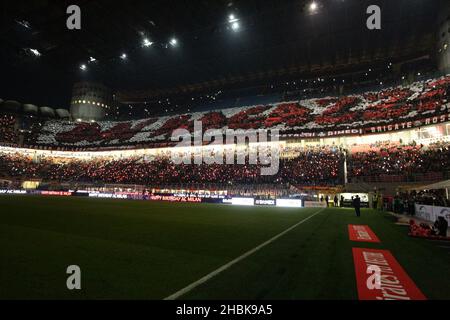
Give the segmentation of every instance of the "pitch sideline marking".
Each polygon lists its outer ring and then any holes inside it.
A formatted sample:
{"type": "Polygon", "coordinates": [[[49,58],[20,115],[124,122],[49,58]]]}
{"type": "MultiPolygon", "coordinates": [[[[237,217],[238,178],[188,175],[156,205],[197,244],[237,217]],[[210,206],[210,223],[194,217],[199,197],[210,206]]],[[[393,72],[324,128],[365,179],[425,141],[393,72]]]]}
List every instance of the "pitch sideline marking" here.
{"type": "Polygon", "coordinates": [[[200,285],[211,279],[217,275],[222,272],[256,252],[269,244],[273,242],[287,233],[316,215],[323,211],[326,208],[322,208],[306,218],[300,221],[268,240],[231,261],[208,274],[196,281],[181,289],[168,297],[164,298],[164,300],[174,300],[189,292],[200,285]]]}

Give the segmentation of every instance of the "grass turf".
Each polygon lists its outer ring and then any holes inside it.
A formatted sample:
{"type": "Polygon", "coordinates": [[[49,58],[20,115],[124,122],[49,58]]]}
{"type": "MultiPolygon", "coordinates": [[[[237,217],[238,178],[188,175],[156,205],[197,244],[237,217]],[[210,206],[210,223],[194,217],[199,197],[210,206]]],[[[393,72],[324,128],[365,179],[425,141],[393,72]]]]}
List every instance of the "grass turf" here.
{"type": "MultiPolygon", "coordinates": [[[[0,204],[0,298],[5,299],[117,299],[161,299],[175,292],[318,211],[316,208],[299,209],[258,207],[240,207],[221,205],[147,202],[80,198],[54,198],[23,196],[1,196],[0,204]],[[82,272],[82,290],[69,291],[66,287],[66,267],[73,264],[80,265],[82,272]]],[[[361,219],[356,217],[351,209],[329,209],[323,211],[267,246],[186,294],[182,299],[356,299],[357,295],[351,247],[380,248],[390,250],[425,295],[432,299],[450,299],[450,290],[447,274],[450,269],[450,255],[448,251],[422,239],[409,238],[405,227],[395,225],[390,216],[371,210],[363,210],[361,219]],[[381,240],[380,245],[348,241],[347,224],[368,224],[381,240]]]]}

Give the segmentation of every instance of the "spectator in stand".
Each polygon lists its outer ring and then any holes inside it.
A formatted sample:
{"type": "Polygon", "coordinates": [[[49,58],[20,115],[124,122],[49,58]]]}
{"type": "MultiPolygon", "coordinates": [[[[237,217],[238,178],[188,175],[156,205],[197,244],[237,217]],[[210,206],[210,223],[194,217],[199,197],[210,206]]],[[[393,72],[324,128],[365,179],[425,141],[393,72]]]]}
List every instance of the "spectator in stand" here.
{"type": "Polygon", "coordinates": [[[446,237],[447,235],[448,223],[444,217],[440,216],[439,216],[435,222],[434,224],[434,228],[438,236],[446,237]]]}
{"type": "Polygon", "coordinates": [[[280,159],[280,167],[278,172],[272,176],[260,175],[262,164],[225,165],[215,164],[185,164],[175,165],[167,155],[159,156],[147,162],[141,157],[126,158],[118,160],[99,158],[88,160],[65,160],[49,158],[33,159],[18,153],[14,154],[0,154],[0,175],[7,177],[25,178],[38,178],[49,181],[66,181],[141,184],[153,185],[172,184],[218,183],[223,184],[262,184],[269,183],[279,185],[325,185],[334,184],[339,181],[339,172],[342,162],[342,155],[337,152],[333,152],[325,148],[300,151],[296,157],[280,159]],[[316,163],[322,163],[322,168],[317,167],[316,163]]]}
{"type": "Polygon", "coordinates": [[[14,144],[18,142],[18,134],[15,128],[15,125],[16,121],[13,115],[0,115],[0,142],[10,144],[14,144]]]}
{"type": "Polygon", "coordinates": [[[442,171],[450,171],[450,148],[448,143],[434,143],[427,146],[421,145],[409,145],[403,146],[392,144],[374,145],[365,151],[359,151],[351,154],[348,160],[349,170],[349,176],[354,178],[368,176],[373,177],[382,182],[382,177],[404,177],[399,181],[405,181],[406,179],[415,175],[423,180],[426,174],[435,173],[442,176],[442,171]]]}

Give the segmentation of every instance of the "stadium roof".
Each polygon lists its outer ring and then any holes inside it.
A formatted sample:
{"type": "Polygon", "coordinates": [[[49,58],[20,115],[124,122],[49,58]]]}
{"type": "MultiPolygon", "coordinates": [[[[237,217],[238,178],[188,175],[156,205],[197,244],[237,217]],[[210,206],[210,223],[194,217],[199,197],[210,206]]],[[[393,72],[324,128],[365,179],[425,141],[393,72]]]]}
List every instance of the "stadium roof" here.
{"type": "Polygon", "coordinates": [[[82,80],[93,80],[102,82],[116,90],[127,100],[235,85],[244,86],[256,80],[268,81],[288,75],[308,75],[347,71],[379,63],[415,58],[433,53],[438,9],[444,0],[425,1],[421,0],[316,0],[319,6],[315,13],[308,11],[310,1],[217,0],[209,1],[136,0],[127,2],[102,0],[58,1],[3,1],[0,38],[2,44],[1,69],[5,80],[0,92],[3,99],[15,99],[30,103],[63,106],[68,104],[72,83],[82,80]],[[366,9],[370,4],[379,4],[382,10],[382,30],[370,31],[365,27],[367,18],[366,9]],[[66,8],[73,3],[81,7],[81,31],[71,31],[66,28],[66,8]],[[231,22],[236,20],[239,24],[237,29],[231,22]]]}

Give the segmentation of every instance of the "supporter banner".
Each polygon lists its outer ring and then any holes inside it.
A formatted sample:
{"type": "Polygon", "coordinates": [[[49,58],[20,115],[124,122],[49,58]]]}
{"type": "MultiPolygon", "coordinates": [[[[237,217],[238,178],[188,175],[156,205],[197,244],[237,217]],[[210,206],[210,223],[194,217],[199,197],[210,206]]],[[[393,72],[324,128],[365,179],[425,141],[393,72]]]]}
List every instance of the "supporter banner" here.
{"type": "Polygon", "coordinates": [[[368,242],[379,243],[380,241],[373,231],[372,231],[370,227],[366,225],[348,225],[348,229],[349,235],[350,240],[353,241],[368,242]]]}
{"type": "Polygon", "coordinates": [[[182,197],[170,196],[154,195],[150,195],[149,198],[149,200],[156,201],[160,201],[179,202],[196,202],[194,203],[202,202],[202,198],[194,197],[182,197]]]}
{"type": "Polygon", "coordinates": [[[321,138],[342,136],[361,135],[373,134],[404,130],[411,129],[418,127],[442,123],[450,121],[450,112],[449,114],[445,114],[411,121],[407,121],[398,123],[390,124],[385,124],[361,128],[328,131],[308,132],[304,132],[288,134],[281,134],[281,137],[306,138],[312,138],[317,137],[321,138]]]}
{"type": "Polygon", "coordinates": [[[417,127],[436,124],[445,122],[450,121],[450,112],[449,114],[445,114],[437,116],[430,117],[413,121],[408,121],[394,124],[386,125],[380,125],[367,128],[364,131],[365,134],[376,133],[381,133],[409,129],[417,127]]]}
{"type": "Polygon", "coordinates": [[[310,190],[319,191],[320,193],[327,194],[335,194],[342,193],[344,189],[344,186],[342,185],[338,185],[334,187],[314,186],[298,186],[299,189],[304,190],[310,190]]]}
{"type": "Polygon", "coordinates": [[[450,208],[446,207],[442,207],[425,205],[415,204],[415,215],[420,218],[426,220],[426,221],[435,222],[438,218],[440,216],[444,217],[450,225],[450,208]]]}
{"type": "Polygon", "coordinates": [[[383,250],[359,248],[352,248],[353,255],[358,294],[359,300],[427,300],[424,295],[393,256],[388,250],[383,250]],[[377,268],[379,271],[379,282],[374,281],[377,268]]]}
{"type": "Polygon", "coordinates": [[[19,190],[1,189],[0,192],[0,194],[25,194],[28,192],[25,190],[19,190]]]}
{"type": "Polygon", "coordinates": [[[311,138],[318,137],[323,138],[328,137],[345,136],[356,135],[360,135],[364,134],[364,129],[360,128],[356,128],[358,129],[349,129],[341,130],[327,131],[307,132],[303,132],[288,134],[283,134],[279,135],[282,137],[286,137],[291,138],[289,137],[298,138],[311,138]]]}
{"type": "MultiPolygon", "coordinates": [[[[187,197],[206,198],[221,199],[225,198],[225,195],[210,194],[192,193],[174,193],[173,196],[178,197],[187,197]]],[[[156,194],[168,195],[169,194],[157,193],[153,193],[156,194]]]]}
{"type": "Polygon", "coordinates": [[[100,198],[117,199],[127,199],[128,197],[128,195],[124,194],[106,193],[89,193],[88,195],[89,197],[100,198]]]}

